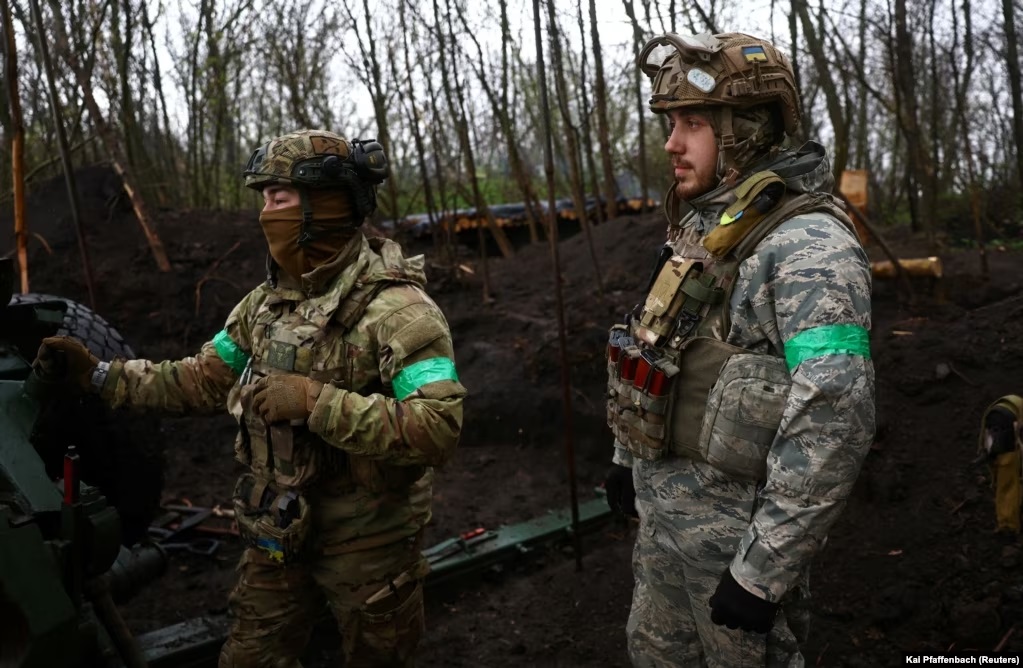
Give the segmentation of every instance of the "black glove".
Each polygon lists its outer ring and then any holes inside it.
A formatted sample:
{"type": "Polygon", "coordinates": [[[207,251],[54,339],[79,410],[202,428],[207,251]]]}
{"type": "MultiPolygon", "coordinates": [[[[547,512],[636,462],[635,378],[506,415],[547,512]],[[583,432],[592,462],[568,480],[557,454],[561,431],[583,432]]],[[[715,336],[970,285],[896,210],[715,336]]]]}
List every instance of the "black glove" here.
{"type": "Polygon", "coordinates": [[[639,517],[635,505],[636,494],[633,479],[633,473],[631,468],[613,463],[606,476],[605,480],[606,500],[613,513],[620,513],[633,517],[639,517]]]}
{"type": "Polygon", "coordinates": [[[729,569],[726,569],[716,589],[709,602],[711,609],[711,619],[714,624],[726,626],[730,629],[741,629],[748,632],[768,633],[773,626],[779,604],[767,601],[751,593],[736,582],[729,569]]]}

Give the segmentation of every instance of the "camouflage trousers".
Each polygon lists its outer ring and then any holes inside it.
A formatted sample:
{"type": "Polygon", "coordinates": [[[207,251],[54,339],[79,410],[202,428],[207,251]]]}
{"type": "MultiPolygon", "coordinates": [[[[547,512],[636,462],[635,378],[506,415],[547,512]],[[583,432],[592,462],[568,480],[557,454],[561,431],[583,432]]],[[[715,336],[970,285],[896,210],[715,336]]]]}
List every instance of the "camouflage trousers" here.
{"type": "Polygon", "coordinates": [[[363,551],[320,557],[310,563],[284,566],[272,561],[260,551],[250,548],[244,552],[238,565],[239,581],[229,597],[229,609],[234,622],[220,656],[219,668],[300,668],[299,658],[307,645],[316,621],[329,608],[341,629],[343,664],[346,668],[408,667],[414,665],[414,653],[424,629],[422,581],[414,578],[404,583],[396,579],[404,572],[422,572],[418,541],[409,541],[363,551]]]}
{"type": "MultiPolygon", "coordinates": [[[[640,523],[633,556],[635,587],[627,628],[629,656],[636,668],[664,668],[678,666],[716,668],[802,668],[805,664],[798,645],[805,641],[809,616],[804,601],[783,604],[772,631],[766,635],[731,629],[711,623],[709,603],[725,569],[729,567],[752,515],[755,484],[731,480],[707,464],[674,457],[654,462],[636,460],[633,469],[640,523]]],[[[793,591],[793,597],[807,595],[805,576],[802,585],[793,591]]]]}

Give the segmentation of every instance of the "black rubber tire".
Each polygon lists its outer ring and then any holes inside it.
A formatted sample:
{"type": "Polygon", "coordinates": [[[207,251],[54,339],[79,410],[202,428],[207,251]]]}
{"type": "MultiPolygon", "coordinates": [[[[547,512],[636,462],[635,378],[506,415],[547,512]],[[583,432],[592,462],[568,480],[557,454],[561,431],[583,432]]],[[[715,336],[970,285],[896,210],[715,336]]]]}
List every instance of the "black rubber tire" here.
{"type": "Polygon", "coordinates": [[[9,305],[30,304],[52,304],[57,308],[64,310],[63,323],[55,334],[72,336],[80,340],[95,354],[104,361],[110,361],[117,355],[128,359],[135,358],[134,352],[117,330],[99,315],[87,307],[77,302],[56,296],[38,293],[14,294],[9,305]]]}
{"type": "MultiPolygon", "coordinates": [[[[158,420],[150,416],[110,410],[94,395],[62,399],[44,405],[32,436],[33,444],[43,459],[48,473],[55,478],[62,475],[63,457],[69,445],[74,445],[80,456],[83,481],[101,491],[120,513],[122,526],[122,542],[130,547],[146,536],[149,525],[159,509],[163,485],[163,440],[158,420]]],[[[51,295],[30,293],[12,297],[11,305],[26,304],[43,305],[64,311],[63,321],[52,334],[76,337],[102,360],[109,361],[116,357],[134,359],[134,352],[115,328],[88,307],[74,301],[51,295]]]]}

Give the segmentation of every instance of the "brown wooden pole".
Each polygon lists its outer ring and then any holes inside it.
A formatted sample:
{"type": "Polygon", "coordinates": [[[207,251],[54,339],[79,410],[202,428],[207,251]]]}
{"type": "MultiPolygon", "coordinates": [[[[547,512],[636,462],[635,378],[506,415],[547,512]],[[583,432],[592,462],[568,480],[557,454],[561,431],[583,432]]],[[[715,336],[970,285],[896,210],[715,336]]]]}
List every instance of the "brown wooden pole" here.
{"type": "Polygon", "coordinates": [[[843,201],[849,211],[869,232],[892,263],[899,283],[907,292],[910,302],[915,302],[915,293],[898,258],[887,244],[877,228],[857,209],[841,191],[836,189],[834,195],[843,201]]]}
{"type": "Polygon", "coordinates": [[[552,260],[558,320],[558,331],[560,351],[563,418],[563,431],[570,489],[572,520],[572,530],[577,571],[582,570],[582,552],[576,479],[572,413],[570,370],[567,358],[567,338],[559,259],[557,220],[555,202],[555,180],[552,147],[552,132],[541,34],[539,0],[533,0],[535,37],[537,58],[538,86],[540,91],[541,113],[543,118],[545,170],[548,190],[549,240],[552,260]]]}

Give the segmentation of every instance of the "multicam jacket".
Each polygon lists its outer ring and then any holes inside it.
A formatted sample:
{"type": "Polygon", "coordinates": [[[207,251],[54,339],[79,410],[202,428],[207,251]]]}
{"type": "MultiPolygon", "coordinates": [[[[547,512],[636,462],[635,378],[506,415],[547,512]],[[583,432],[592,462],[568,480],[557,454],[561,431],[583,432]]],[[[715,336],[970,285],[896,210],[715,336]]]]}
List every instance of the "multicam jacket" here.
{"type": "MultiPolygon", "coordinates": [[[[696,433],[680,434],[668,425],[667,453],[651,459],[625,435],[621,420],[608,418],[616,432],[614,463],[639,467],[637,495],[650,503],[650,520],[670,532],[682,553],[696,557],[708,550],[736,549],[723,528],[744,515],[749,519],[730,569],[739,583],[769,601],[778,601],[800,578],[844,506],[874,435],[874,373],[868,347],[871,281],[869,263],[853,231],[829,214],[817,211],[790,217],[767,234],[741,263],[727,304],[726,330],[700,333],[736,347],[743,361],[745,376],[725,378],[731,367],[726,362],[707,402],[693,408],[680,404],[668,409],[668,422],[691,409],[697,411],[696,433]],[[746,383],[723,406],[719,392],[722,383],[746,383]],[[758,439],[764,449],[720,453],[736,442],[747,446],[758,439]],[[702,456],[690,453],[697,441],[703,446],[702,456]],[[751,368],[747,360],[769,360],[751,368]],[[730,413],[723,426],[717,414],[730,413]]],[[[734,190],[717,190],[689,203],[676,202],[669,209],[668,245],[676,258],[709,259],[704,241],[721,223],[724,211],[737,200],[734,190]]],[[[832,181],[824,148],[811,144],[808,150],[762,168],[782,175],[789,193],[830,193],[832,181]]]]}
{"type": "Polygon", "coordinates": [[[327,451],[315,481],[306,486],[321,543],[337,552],[369,548],[416,534],[430,519],[432,468],[444,463],[454,452],[461,428],[463,388],[455,375],[451,336],[444,316],[423,289],[422,257],[404,259],[396,243],[357,235],[335,260],[303,276],[301,282],[264,283],[247,295],[229,315],[224,330],[202,347],[198,355],[177,361],[118,360],[113,363],[101,394],[111,405],[176,413],[213,413],[228,408],[242,426],[236,449],[239,459],[251,466],[258,479],[273,475],[266,462],[252,459],[255,417],[245,401],[249,382],[269,373],[299,373],[326,383],[305,426],[295,426],[295,444],[327,451]]]}

